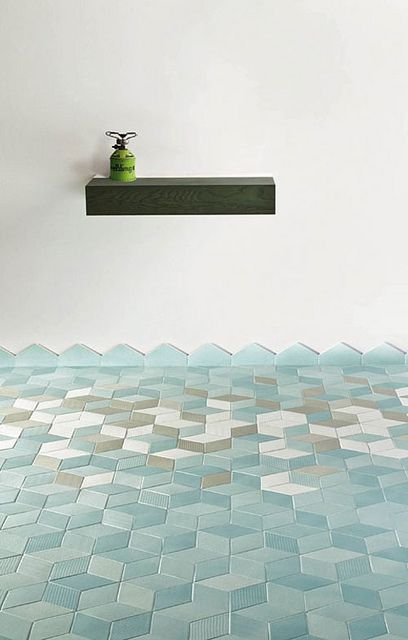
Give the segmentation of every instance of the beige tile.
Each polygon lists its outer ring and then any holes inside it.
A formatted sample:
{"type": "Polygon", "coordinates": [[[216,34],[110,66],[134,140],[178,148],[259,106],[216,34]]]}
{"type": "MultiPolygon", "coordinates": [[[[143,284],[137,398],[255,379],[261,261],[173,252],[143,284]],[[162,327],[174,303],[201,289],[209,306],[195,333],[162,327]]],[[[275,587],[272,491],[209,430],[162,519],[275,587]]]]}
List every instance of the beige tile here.
{"type": "Polygon", "coordinates": [[[199,461],[202,457],[201,453],[179,449],[176,448],[158,453],[148,455],[147,465],[158,467],[170,471],[177,468],[192,466],[199,464],[199,461]]]}
{"type": "Polygon", "coordinates": [[[121,449],[123,444],[123,439],[121,438],[105,435],[107,434],[98,433],[94,434],[83,436],[79,439],[85,442],[88,442],[95,445],[94,450],[95,453],[99,453],[121,449]]]}
{"type": "Polygon", "coordinates": [[[191,451],[196,451],[204,453],[208,453],[227,449],[231,448],[231,438],[226,438],[213,434],[206,433],[193,436],[189,436],[180,439],[178,444],[179,448],[191,451]]]}

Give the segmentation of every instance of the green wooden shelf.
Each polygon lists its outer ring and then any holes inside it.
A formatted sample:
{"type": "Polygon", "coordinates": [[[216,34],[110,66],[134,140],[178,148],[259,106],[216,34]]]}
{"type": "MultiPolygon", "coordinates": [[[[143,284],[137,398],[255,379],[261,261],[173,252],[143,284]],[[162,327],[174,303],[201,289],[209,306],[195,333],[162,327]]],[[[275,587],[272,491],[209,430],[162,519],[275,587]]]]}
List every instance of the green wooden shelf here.
{"type": "Polygon", "coordinates": [[[272,177],[218,177],[214,178],[204,177],[175,178],[145,177],[130,183],[124,183],[113,181],[107,178],[93,178],[86,186],[86,215],[242,215],[275,214],[275,184],[272,177]]]}

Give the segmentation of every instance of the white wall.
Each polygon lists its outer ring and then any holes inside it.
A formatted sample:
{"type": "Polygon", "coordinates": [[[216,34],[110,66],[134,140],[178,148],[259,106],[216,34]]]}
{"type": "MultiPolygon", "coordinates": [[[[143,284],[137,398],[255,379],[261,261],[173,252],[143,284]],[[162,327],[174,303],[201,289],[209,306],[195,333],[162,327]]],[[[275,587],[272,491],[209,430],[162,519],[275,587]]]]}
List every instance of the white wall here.
{"type": "Polygon", "coordinates": [[[59,352],[78,340],[101,351],[124,341],[145,351],[166,340],[188,351],[212,340],[233,351],[253,340],[279,350],[299,339],[322,351],[341,339],[365,350],[384,339],[408,348],[408,179],[408,0],[34,0],[0,0],[0,130],[0,343],[14,351],[37,341],[59,352]],[[273,175],[277,183],[277,213],[276,217],[85,218],[83,186],[93,173],[106,172],[111,149],[104,130],[134,128],[141,133],[134,146],[140,175],[273,175]]]}

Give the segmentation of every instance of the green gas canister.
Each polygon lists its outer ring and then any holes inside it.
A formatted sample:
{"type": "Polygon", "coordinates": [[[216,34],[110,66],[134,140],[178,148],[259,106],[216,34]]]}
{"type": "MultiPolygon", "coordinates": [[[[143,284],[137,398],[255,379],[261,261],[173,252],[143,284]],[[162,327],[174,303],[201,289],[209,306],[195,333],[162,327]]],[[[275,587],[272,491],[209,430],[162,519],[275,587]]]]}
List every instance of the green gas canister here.
{"type": "Polygon", "coordinates": [[[113,146],[115,150],[110,157],[110,179],[123,182],[131,182],[136,180],[135,165],[136,159],[133,153],[128,150],[126,146],[131,138],[135,137],[138,133],[134,132],[120,133],[113,131],[105,131],[106,135],[110,137],[115,138],[116,142],[113,146]]]}

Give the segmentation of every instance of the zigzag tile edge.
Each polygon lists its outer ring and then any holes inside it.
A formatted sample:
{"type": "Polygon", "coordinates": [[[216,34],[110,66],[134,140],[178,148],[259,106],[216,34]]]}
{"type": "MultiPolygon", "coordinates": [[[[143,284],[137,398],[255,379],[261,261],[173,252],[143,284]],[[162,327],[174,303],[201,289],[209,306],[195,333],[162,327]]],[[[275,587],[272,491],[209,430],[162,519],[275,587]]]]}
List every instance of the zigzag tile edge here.
{"type": "Polygon", "coordinates": [[[323,366],[352,366],[401,365],[408,364],[408,355],[406,351],[392,344],[385,342],[364,352],[341,341],[321,353],[299,341],[277,353],[269,348],[257,343],[250,344],[232,354],[226,349],[212,343],[202,345],[188,354],[176,346],[166,343],[159,345],[145,354],[136,348],[126,344],[118,344],[101,354],[85,344],[74,344],[59,355],[51,349],[39,344],[32,344],[15,354],[0,345],[0,368],[21,367],[118,367],[190,367],[261,366],[298,367],[323,366]]]}

